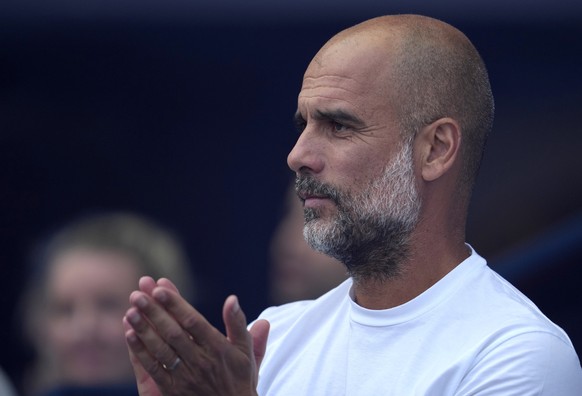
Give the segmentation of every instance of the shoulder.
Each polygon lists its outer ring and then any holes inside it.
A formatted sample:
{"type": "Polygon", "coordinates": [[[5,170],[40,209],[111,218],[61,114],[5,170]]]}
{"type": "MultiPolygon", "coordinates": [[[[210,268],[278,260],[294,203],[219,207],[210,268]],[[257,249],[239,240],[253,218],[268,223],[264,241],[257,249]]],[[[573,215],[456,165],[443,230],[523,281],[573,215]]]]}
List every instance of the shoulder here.
{"type": "Polygon", "coordinates": [[[541,330],[518,333],[497,343],[493,343],[482,351],[475,359],[473,367],[465,377],[461,385],[461,394],[475,394],[480,389],[486,389],[494,394],[502,394],[571,395],[578,395],[582,387],[582,369],[577,355],[570,342],[554,332],[541,330]]]}
{"type": "Polygon", "coordinates": [[[468,282],[464,283],[456,299],[456,303],[448,306],[452,314],[464,318],[459,324],[462,333],[471,334],[478,346],[474,350],[471,366],[461,384],[461,394],[478,394],[480,389],[486,389],[495,394],[578,395],[582,386],[582,370],[579,359],[572,343],[565,332],[548,318],[532,301],[501,276],[487,266],[482,266],[480,270],[476,271],[465,278],[468,282]]]}
{"type": "Polygon", "coordinates": [[[440,295],[444,295],[443,302],[446,307],[446,313],[464,319],[459,323],[472,327],[476,331],[484,336],[491,336],[501,342],[518,334],[535,332],[551,334],[566,343],[571,344],[565,332],[557,326],[525,295],[486,264],[485,260],[473,251],[472,256],[460,265],[450,274],[441,281],[442,285],[437,285],[441,290],[440,295]]]}
{"type": "Polygon", "coordinates": [[[519,335],[526,337],[532,337],[537,336],[554,341],[558,340],[566,345],[572,347],[572,343],[565,332],[553,322],[526,296],[509,282],[487,266],[487,276],[482,282],[483,288],[476,299],[478,307],[494,318],[498,326],[505,328],[508,340],[519,335]]]}
{"type": "Polygon", "coordinates": [[[271,332],[269,337],[273,336],[277,333],[278,329],[288,329],[296,323],[303,323],[312,319],[319,319],[338,309],[341,309],[342,303],[349,299],[349,291],[352,284],[351,279],[348,279],[335,288],[315,300],[306,300],[289,303],[283,305],[270,307],[266,309],[259,315],[259,319],[265,319],[269,321],[271,325],[271,332]]]}
{"type": "Polygon", "coordinates": [[[281,321],[293,321],[305,311],[314,305],[316,300],[302,300],[281,305],[277,306],[273,306],[266,309],[259,315],[259,319],[265,319],[272,323],[277,323],[281,321]]]}

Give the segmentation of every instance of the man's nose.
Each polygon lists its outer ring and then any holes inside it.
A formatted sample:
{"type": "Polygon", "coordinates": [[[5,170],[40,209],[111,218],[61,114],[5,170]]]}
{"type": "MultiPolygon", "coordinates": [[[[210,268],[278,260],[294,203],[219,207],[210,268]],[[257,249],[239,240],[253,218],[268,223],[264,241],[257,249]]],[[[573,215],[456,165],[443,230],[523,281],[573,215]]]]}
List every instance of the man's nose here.
{"type": "Polygon", "coordinates": [[[295,145],[289,154],[287,160],[288,165],[296,174],[303,173],[318,173],[322,171],[324,166],[324,156],[322,144],[311,129],[306,128],[299,137],[295,145]]]}

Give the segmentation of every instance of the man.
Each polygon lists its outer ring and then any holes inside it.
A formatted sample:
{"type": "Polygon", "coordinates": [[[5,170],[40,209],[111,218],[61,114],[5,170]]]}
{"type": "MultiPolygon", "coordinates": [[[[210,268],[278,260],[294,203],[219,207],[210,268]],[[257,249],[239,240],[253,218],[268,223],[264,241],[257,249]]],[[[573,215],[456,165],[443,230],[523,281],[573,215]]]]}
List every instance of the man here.
{"type": "Polygon", "coordinates": [[[297,176],[296,190],[304,205],[305,221],[304,234],[312,247],[338,259],[346,266],[351,278],[317,300],[294,303],[266,310],[247,332],[246,321],[234,295],[226,300],[223,312],[226,337],[209,325],[195,309],[185,303],[169,281],[144,278],[130,299],[134,306],[125,315],[126,336],[141,395],[322,395],[576,395],[582,390],[582,371],[575,350],[564,332],[548,320],[527,298],[492,271],[464,240],[467,210],[485,139],[493,120],[493,102],[486,70],[475,48],[463,34],[447,24],[426,17],[403,15],[375,18],[337,34],[318,52],[306,71],[298,101],[296,118],[301,134],[287,161],[297,176]]]}

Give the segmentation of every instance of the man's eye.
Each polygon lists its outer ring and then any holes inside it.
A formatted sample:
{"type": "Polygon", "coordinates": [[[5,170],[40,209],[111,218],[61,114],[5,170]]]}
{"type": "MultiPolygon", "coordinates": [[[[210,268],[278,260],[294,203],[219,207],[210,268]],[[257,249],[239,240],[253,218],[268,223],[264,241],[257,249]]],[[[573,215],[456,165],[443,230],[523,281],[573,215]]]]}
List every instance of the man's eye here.
{"type": "Polygon", "coordinates": [[[342,124],[337,122],[333,122],[333,127],[336,132],[341,132],[346,130],[347,128],[346,126],[342,124]]]}

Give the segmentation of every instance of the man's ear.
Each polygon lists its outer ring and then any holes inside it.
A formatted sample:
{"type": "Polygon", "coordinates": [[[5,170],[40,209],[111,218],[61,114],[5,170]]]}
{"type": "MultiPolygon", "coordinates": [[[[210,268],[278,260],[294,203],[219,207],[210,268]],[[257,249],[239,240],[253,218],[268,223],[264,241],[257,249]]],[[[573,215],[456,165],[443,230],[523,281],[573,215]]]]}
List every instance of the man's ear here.
{"type": "Polygon", "coordinates": [[[455,163],[459,157],[461,138],[461,132],[458,124],[453,118],[442,118],[422,128],[418,137],[417,143],[419,152],[421,156],[421,175],[425,181],[433,181],[437,179],[447,172],[455,163]]]}

